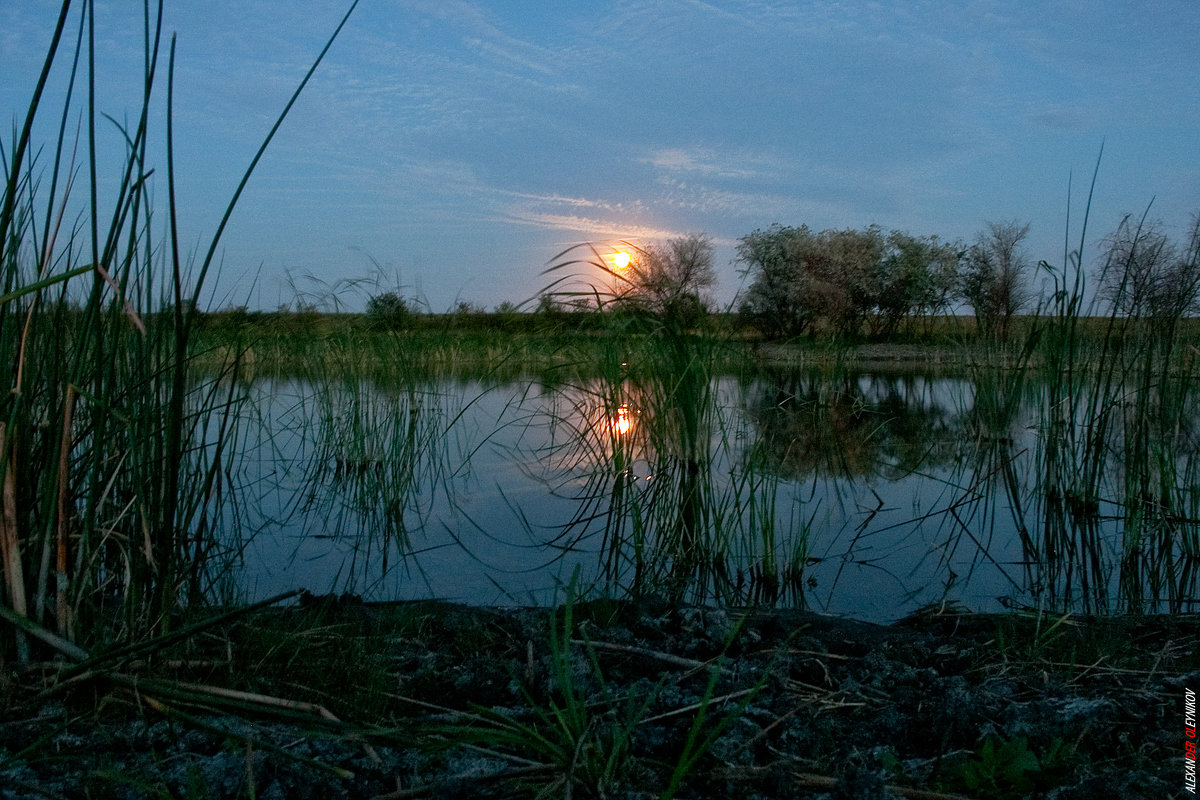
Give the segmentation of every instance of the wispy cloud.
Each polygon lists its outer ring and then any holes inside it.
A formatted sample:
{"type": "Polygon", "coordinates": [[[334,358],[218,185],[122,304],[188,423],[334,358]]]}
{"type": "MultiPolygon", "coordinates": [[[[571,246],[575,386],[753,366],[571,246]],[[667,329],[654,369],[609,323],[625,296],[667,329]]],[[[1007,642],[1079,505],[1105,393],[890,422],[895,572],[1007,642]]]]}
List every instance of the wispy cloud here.
{"type": "Polygon", "coordinates": [[[655,198],[656,203],[667,205],[682,211],[705,215],[717,215],[740,220],[750,217],[761,216],[784,217],[795,205],[794,199],[785,195],[772,193],[733,191],[712,187],[703,183],[686,181],[665,177],[659,180],[660,192],[655,198]]]}
{"type": "Polygon", "coordinates": [[[493,62],[544,75],[553,75],[558,58],[553,50],[520,37],[509,34],[500,27],[492,14],[485,6],[465,0],[402,0],[400,5],[412,11],[435,18],[441,23],[461,32],[463,43],[493,62]]]}
{"type": "Polygon", "coordinates": [[[609,211],[620,211],[625,210],[625,205],[621,203],[581,197],[570,197],[557,194],[537,194],[506,191],[500,190],[499,193],[506,196],[538,205],[565,206],[575,208],[584,208],[599,209],[609,211]]]}
{"type": "Polygon", "coordinates": [[[578,215],[559,214],[518,209],[514,208],[509,211],[507,217],[510,221],[542,228],[569,232],[581,235],[585,238],[595,236],[603,239],[654,240],[668,239],[681,235],[680,231],[625,221],[616,221],[578,215]]]}
{"type": "Polygon", "coordinates": [[[659,150],[644,160],[656,168],[668,172],[696,173],[710,177],[740,180],[757,178],[760,174],[758,170],[745,168],[746,157],[730,153],[720,154],[709,148],[702,147],[682,148],[674,147],[659,150]]]}
{"type": "Polygon", "coordinates": [[[568,197],[555,194],[536,194],[502,191],[495,192],[500,200],[499,213],[503,219],[552,230],[567,231],[583,237],[651,239],[662,239],[676,236],[680,233],[646,221],[651,216],[645,204],[640,200],[625,202],[578,197],[568,197]]]}
{"type": "MultiPolygon", "coordinates": [[[[1059,2],[1032,16],[1001,0],[850,3],[840,0],[618,0],[607,3],[504,4],[480,0],[379,0],[361,5],[279,133],[249,189],[262,203],[243,202],[245,253],[230,250],[230,261],[263,262],[316,259],[334,243],[350,241],[382,255],[429,265],[429,282],[461,285],[500,248],[540,252],[563,239],[663,238],[703,230],[724,245],[773,222],[841,228],[876,223],[924,234],[968,235],[990,215],[1052,216],[1069,169],[1088,169],[1101,137],[1107,141],[1105,172],[1119,196],[1171,198],[1183,208],[1197,205],[1192,124],[1200,109],[1193,67],[1198,6],[1187,0],[1167,0],[1170,10],[1131,16],[1117,7],[1059,2]]],[[[208,220],[204,198],[224,191],[249,158],[338,19],[337,9],[267,0],[240,4],[225,2],[168,7],[167,28],[180,31],[176,78],[176,152],[191,215],[208,220]]],[[[138,3],[97,6],[101,106],[120,120],[138,102],[141,13],[138,3]]],[[[8,116],[23,114],[55,15],[38,4],[0,3],[0,54],[7,69],[0,104],[8,116]]],[[[61,93],[66,77],[54,74],[47,91],[61,93]]]]}

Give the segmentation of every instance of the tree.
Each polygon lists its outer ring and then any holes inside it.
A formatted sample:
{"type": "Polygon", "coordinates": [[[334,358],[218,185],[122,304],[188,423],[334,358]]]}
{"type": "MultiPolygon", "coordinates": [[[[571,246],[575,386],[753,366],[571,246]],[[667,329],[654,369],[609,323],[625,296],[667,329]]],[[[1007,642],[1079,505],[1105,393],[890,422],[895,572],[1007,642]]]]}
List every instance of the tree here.
{"type": "Polygon", "coordinates": [[[743,274],[754,276],[743,302],[743,308],[767,335],[795,336],[806,332],[817,320],[822,318],[844,333],[852,332],[861,323],[870,293],[870,270],[882,254],[882,236],[878,229],[812,232],[807,226],[787,227],[776,225],[764,231],[758,230],[744,237],[738,247],[739,260],[747,266],[743,274]]]}
{"type": "Polygon", "coordinates": [[[933,313],[947,306],[957,278],[961,247],[932,237],[917,237],[896,230],[886,234],[876,225],[864,229],[829,230],[813,233],[807,226],[791,227],[776,226],[744,236],[738,247],[738,257],[752,281],[743,298],[742,309],[767,336],[799,336],[820,320],[846,337],[860,335],[865,325],[872,334],[891,334],[907,316],[919,313],[933,313]]]}
{"type": "Polygon", "coordinates": [[[485,313],[484,307],[476,303],[464,300],[457,300],[451,312],[456,315],[477,315],[485,313]]]}
{"type": "Polygon", "coordinates": [[[981,333],[1005,340],[1009,336],[1011,320],[1024,306],[1030,297],[1026,282],[1030,263],[1021,245],[1029,231],[1030,225],[1013,221],[1001,223],[989,222],[987,231],[980,233],[965,255],[965,264],[959,283],[959,295],[972,307],[981,333]]]}
{"type": "Polygon", "coordinates": [[[546,315],[552,315],[561,311],[561,304],[552,292],[544,292],[538,295],[535,313],[546,315]]]}
{"type": "Polygon", "coordinates": [[[808,293],[817,313],[843,336],[859,335],[870,312],[877,307],[880,294],[877,282],[878,266],[884,258],[886,247],[884,234],[879,227],[873,225],[865,229],[827,230],[817,235],[810,248],[801,253],[800,265],[808,293]]]}
{"type": "Polygon", "coordinates": [[[624,300],[626,304],[643,305],[669,325],[681,329],[691,328],[700,323],[708,309],[710,301],[708,293],[717,281],[713,261],[714,247],[707,234],[689,234],[645,247],[638,252],[631,265],[624,300]]]}
{"type": "Polygon", "coordinates": [[[863,230],[828,230],[814,234],[807,226],[787,227],[776,225],[764,231],[758,230],[742,238],[738,248],[739,261],[746,265],[743,274],[754,277],[743,299],[742,310],[754,319],[759,328],[768,336],[795,336],[805,332],[821,318],[844,335],[856,335],[878,299],[877,272],[886,250],[885,236],[876,225],[863,230]]]}
{"type": "Polygon", "coordinates": [[[1104,240],[1105,255],[1099,278],[1100,296],[1110,303],[1114,311],[1131,316],[1146,316],[1158,318],[1178,318],[1197,311],[1200,292],[1200,261],[1197,251],[1200,246],[1200,214],[1194,218],[1188,248],[1181,254],[1163,231],[1161,222],[1155,221],[1134,223],[1129,215],[1124,218],[1115,232],[1104,240]]]}
{"type": "Polygon", "coordinates": [[[741,309],[767,337],[794,336],[803,334],[813,323],[815,310],[806,302],[801,271],[797,266],[794,254],[804,249],[815,236],[807,226],[787,227],[776,224],[765,230],[757,230],[741,238],[737,248],[738,262],[745,265],[742,274],[753,279],[742,300],[741,309]]]}
{"type": "Polygon", "coordinates": [[[912,315],[932,315],[942,310],[948,305],[957,280],[962,248],[956,243],[942,242],[936,236],[918,237],[894,230],[887,238],[885,256],[876,265],[871,282],[875,295],[867,322],[873,335],[887,335],[893,333],[905,318],[912,315]]]}

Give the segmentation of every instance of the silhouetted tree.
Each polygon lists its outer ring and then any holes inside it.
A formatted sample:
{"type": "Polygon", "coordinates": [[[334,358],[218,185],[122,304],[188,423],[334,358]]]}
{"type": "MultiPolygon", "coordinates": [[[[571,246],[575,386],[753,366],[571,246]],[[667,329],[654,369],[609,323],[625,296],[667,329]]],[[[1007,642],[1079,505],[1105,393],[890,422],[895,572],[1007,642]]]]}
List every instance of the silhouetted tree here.
{"type": "Polygon", "coordinates": [[[543,315],[554,315],[564,312],[563,303],[553,292],[544,292],[538,295],[535,309],[535,313],[543,315]]]}
{"type": "Polygon", "coordinates": [[[973,309],[980,332],[1007,340],[1012,319],[1028,302],[1030,295],[1026,284],[1030,263],[1021,246],[1030,229],[1030,225],[1012,221],[1001,223],[989,222],[987,231],[980,233],[976,241],[965,253],[965,263],[960,280],[960,295],[973,309]]]}
{"type": "Polygon", "coordinates": [[[396,292],[385,292],[369,298],[366,305],[367,318],[372,322],[383,327],[392,328],[398,328],[407,323],[412,312],[407,301],[396,292]]]}
{"type": "Polygon", "coordinates": [[[710,239],[706,234],[691,234],[644,247],[635,257],[631,267],[630,290],[635,299],[646,304],[668,324],[683,329],[693,327],[701,321],[708,309],[710,299],[707,292],[717,283],[713,261],[714,248],[710,239]]]}
{"type": "Polygon", "coordinates": [[[1101,296],[1111,304],[1114,310],[1125,315],[1178,318],[1196,312],[1200,293],[1200,215],[1194,217],[1187,248],[1181,253],[1163,231],[1161,222],[1155,221],[1135,223],[1129,215],[1124,218],[1115,232],[1102,242],[1105,254],[1099,277],[1101,296]]]}
{"type": "Polygon", "coordinates": [[[457,300],[451,313],[458,315],[477,315],[485,313],[484,306],[465,300],[457,300]]]}

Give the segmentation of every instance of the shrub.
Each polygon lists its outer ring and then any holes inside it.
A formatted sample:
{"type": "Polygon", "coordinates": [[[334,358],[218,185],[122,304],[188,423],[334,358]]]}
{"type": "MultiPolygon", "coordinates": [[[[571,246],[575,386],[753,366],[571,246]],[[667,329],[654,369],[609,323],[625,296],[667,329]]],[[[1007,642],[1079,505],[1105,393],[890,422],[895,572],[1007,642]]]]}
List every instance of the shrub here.
{"type": "Polygon", "coordinates": [[[409,322],[412,312],[407,301],[396,292],[386,292],[369,298],[366,309],[368,320],[381,327],[392,329],[402,328],[409,322]]]}

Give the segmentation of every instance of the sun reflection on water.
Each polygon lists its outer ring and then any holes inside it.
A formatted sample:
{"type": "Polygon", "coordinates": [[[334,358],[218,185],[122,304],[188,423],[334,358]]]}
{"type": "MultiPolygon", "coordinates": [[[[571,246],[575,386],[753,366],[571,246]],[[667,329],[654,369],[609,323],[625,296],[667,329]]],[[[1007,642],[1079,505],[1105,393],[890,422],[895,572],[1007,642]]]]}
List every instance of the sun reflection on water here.
{"type": "Polygon", "coordinates": [[[617,436],[624,436],[628,434],[632,427],[632,421],[630,409],[628,404],[623,404],[617,409],[615,417],[611,420],[612,429],[617,436]]]}

